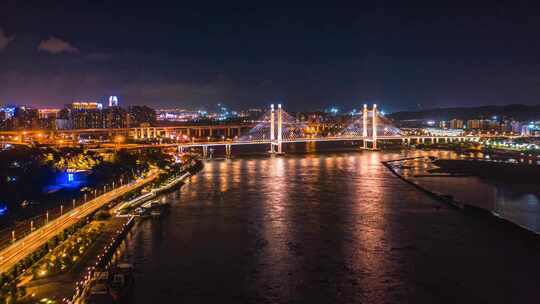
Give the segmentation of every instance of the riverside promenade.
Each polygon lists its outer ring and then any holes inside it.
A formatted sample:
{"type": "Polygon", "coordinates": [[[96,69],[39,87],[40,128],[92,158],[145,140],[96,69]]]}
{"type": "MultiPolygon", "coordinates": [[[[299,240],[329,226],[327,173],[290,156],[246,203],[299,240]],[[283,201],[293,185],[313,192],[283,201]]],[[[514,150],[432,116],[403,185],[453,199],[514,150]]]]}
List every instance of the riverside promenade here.
{"type": "Polygon", "coordinates": [[[140,179],[110,191],[76,208],[43,226],[39,228],[0,251],[0,273],[6,272],[18,262],[39,248],[56,235],[60,233],[65,229],[76,223],[81,219],[91,214],[106,204],[137,188],[141,187],[157,178],[159,174],[159,170],[154,167],[144,179],[140,179]]]}

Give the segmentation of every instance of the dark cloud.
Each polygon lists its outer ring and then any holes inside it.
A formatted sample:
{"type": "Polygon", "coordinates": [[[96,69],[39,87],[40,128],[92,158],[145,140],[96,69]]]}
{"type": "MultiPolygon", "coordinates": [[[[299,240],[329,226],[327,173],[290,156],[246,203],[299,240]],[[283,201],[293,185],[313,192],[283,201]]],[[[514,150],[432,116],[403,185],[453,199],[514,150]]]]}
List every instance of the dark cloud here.
{"type": "Polygon", "coordinates": [[[98,75],[90,73],[57,73],[53,72],[35,73],[30,73],[12,70],[14,71],[0,71],[0,104],[12,103],[23,104],[31,106],[61,106],[74,100],[96,100],[104,94],[107,83],[98,75]],[[17,96],[16,100],[13,96],[17,96]]]}
{"type": "Polygon", "coordinates": [[[0,28],[0,50],[2,50],[8,46],[8,44],[14,40],[15,36],[7,36],[2,28],[0,28]]]}
{"type": "Polygon", "coordinates": [[[48,52],[52,54],[71,53],[77,53],[80,51],[79,50],[68,42],[65,41],[55,37],[49,37],[51,38],[41,41],[38,47],[38,50],[48,52]]]}
{"type": "Polygon", "coordinates": [[[223,96],[227,89],[222,85],[215,83],[208,83],[204,84],[200,83],[178,82],[172,83],[132,83],[127,85],[121,89],[125,100],[130,100],[139,103],[151,103],[156,100],[160,100],[168,105],[182,104],[197,105],[203,102],[212,101],[218,102],[223,96]]]}
{"type": "MultiPolygon", "coordinates": [[[[360,2],[352,7],[288,7],[258,8],[223,6],[185,5],[126,6],[114,1],[103,5],[92,2],[71,1],[68,5],[33,4],[21,5],[18,0],[0,1],[0,19],[4,28],[17,30],[17,42],[9,44],[0,57],[0,73],[14,71],[23,76],[22,82],[11,76],[8,85],[0,79],[0,103],[4,100],[23,103],[30,101],[46,106],[79,98],[94,98],[110,94],[121,96],[123,104],[142,103],[157,107],[176,105],[211,106],[220,101],[238,108],[281,100],[290,109],[323,108],[334,104],[343,108],[377,102],[390,111],[421,107],[518,103],[539,103],[540,89],[536,80],[540,66],[537,55],[540,51],[540,20],[529,16],[538,15],[540,5],[518,6],[509,4],[461,5],[451,1],[437,2],[436,6],[384,1],[360,2]],[[41,42],[40,49],[54,54],[77,53],[81,56],[35,56],[36,42],[49,37],[54,37],[41,42]]],[[[12,32],[0,36],[4,48],[13,38],[12,32]]]]}

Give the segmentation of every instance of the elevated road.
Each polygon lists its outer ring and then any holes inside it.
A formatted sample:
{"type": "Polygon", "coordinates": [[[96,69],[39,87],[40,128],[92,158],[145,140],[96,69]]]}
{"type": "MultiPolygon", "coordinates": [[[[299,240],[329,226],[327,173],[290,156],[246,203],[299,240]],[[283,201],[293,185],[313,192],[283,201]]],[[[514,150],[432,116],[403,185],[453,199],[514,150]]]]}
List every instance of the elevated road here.
{"type": "Polygon", "coordinates": [[[67,228],[78,222],[81,219],[91,214],[111,201],[134,189],[140,187],[156,178],[159,174],[159,169],[153,168],[145,178],[120,187],[110,191],[74,209],[46,225],[41,227],[7,247],[0,252],[0,273],[6,272],[18,262],[35,251],[52,238],[60,233],[67,228]]]}

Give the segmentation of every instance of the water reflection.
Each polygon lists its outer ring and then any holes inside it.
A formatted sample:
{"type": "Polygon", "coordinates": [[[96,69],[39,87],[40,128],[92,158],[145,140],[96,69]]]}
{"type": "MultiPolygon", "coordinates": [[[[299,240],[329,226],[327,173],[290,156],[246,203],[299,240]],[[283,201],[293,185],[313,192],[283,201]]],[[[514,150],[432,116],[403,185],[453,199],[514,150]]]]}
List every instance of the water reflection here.
{"type": "MultiPolygon", "coordinates": [[[[442,302],[426,286],[437,280],[442,281],[449,277],[472,290],[478,280],[453,273],[453,269],[463,272],[472,264],[493,265],[493,260],[463,260],[447,266],[442,262],[456,247],[447,243],[456,239],[468,246],[486,240],[482,235],[464,233],[458,228],[463,224],[461,215],[449,209],[439,210],[440,205],[395,177],[381,165],[380,161],[423,154],[417,151],[405,152],[368,152],[315,154],[209,161],[202,172],[195,176],[180,190],[163,197],[172,203],[171,213],[159,219],[147,220],[138,225],[126,246],[126,251],[137,267],[137,285],[134,303],[321,303],[417,303],[416,299],[437,299],[423,303],[442,302]]],[[[538,207],[538,196],[521,196],[531,211],[538,207]]],[[[445,295],[454,291],[445,284],[439,284],[445,295]]],[[[496,244],[488,244],[477,248],[498,248],[496,244]]],[[[486,252],[476,252],[474,257],[487,256],[486,252]]],[[[477,294],[488,294],[481,286],[477,294]]],[[[503,259],[490,251],[495,259],[503,259]]],[[[504,197],[510,199],[511,195],[505,192],[504,197]]]]}
{"type": "MultiPolygon", "coordinates": [[[[507,219],[530,230],[540,233],[540,208],[538,201],[540,194],[540,190],[536,185],[516,184],[504,183],[491,180],[474,177],[457,177],[432,176],[426,171],[435,167],[422,159],[407,161],[405,169],[401,172],[408,178],[418,184],[437,193],[451,195],[456,201],[488,210],[492,211],[497,215],[507,219]]],[[[448,159],[458,159],[463,157],[454,152],[448,151],[418,151],[412,155],[419,156],[433,156],[448,159]]],[[[474,158],[484,156],[480,153],[471,153],[464,156],[474,158]]]]}

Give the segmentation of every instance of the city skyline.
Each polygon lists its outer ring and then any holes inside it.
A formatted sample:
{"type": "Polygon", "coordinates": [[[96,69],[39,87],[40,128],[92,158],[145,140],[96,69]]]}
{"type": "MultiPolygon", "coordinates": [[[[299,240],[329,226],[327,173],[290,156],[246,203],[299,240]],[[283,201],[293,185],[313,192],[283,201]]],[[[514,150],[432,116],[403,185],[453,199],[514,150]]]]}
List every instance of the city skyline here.
{"type": "Polygon", "coordinates": [[[518,103],[538,105],[540,94],[535,56],[540,46],[536,41],[539,23],[527,17],[537,8],[485,3],[464,6],[454,3],[438,3],[437,8],[421,1],[404,6],[395,3],[373,4],[342,8],[277,8],[257,9],[245,7],[180,7],[165,4],[151,8],[123,4],[92,5],[67,3],[63,5],[43,4],[30,7],[9,0],[0,5],[0,103],[19,103],[38,107],[48,105],[61,106],[74,100],[96,100],[104,96],[117,95],[127,104],[146,104],[153,107],[207,107],[222,102],[236,108],[256,107],[272,102],[284,102],[293,110],[300,110],[308,105],[320,108],[338,104],[345,108],[375,102],[387,105],[388,112],[439,107],[518,103]]]}
{"type": "Polygon", "coordinates": [[[190,3],[158,1],[28,1],[0,0],[0,304],[23,303],[380,303],[537,303],[540,266],[540,72],[540,20],[540,5],[526,1],[373,1],[344,6],[307,2],[281,7],[273,3],[190,3]]]}

